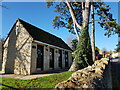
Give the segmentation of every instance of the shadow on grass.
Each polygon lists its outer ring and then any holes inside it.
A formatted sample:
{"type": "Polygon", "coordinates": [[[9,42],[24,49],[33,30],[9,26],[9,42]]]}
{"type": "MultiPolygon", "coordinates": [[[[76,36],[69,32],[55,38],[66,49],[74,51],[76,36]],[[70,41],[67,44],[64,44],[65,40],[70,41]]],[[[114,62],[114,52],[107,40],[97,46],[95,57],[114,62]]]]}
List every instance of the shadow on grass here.
{"type": "Polygon", "coordinates": [[[11,89],[16,89],[18,88],[14,88],[10,86],[3,84],[0,83],[1,86],[4,86],[11,89]]]}

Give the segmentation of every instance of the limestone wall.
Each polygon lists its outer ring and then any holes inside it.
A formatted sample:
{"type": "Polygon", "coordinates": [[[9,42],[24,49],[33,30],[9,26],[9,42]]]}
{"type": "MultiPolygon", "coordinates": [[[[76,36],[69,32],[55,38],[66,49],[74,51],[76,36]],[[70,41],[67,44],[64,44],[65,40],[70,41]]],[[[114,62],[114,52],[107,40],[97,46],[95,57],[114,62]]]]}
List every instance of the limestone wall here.
{"type": "Polygon", "coordinates": [[[2,69],[3,72],[8,73],[21,74],[25,75],[30,74],[31,53],[31,49],[32,39],[28,33],[19,21],[18,21],[14,27],[13,27],[11,32],[9,36],[6,40],[4,44],[3,60],[2,69]]]}
{"type": "Polygon", "coordinates": [[[3,55],[3,59],[2,68],[2,72],[5,72],[5,68],[7,59],[8,50],[8,46],[9,36],[4,44],[3,49],[4,47],[3,55]]]}
{"type": "Polygon", "coordinates": [[[11,32],[11,33],[7,39],[6,40],[3,47],[4,49],[3,54],[3,58],[2,71],[6,73],[14,73],[14,62],[16,51],[15,45],[17,37],[16,39],[16,32],[15,34],[16,27],[14,27],[12,31],[11,32]]]}
{"type": "Polygon", "coordinates": [[[30,74],[31,60],[32,42],[33,41],[32,38],[22,25],[22,23],[21,25],[18,21],[18,29],[16,29],[16,36],[17,34],[16,41],[16,47],[15,45],[16,49],[15,59],[14,66],[14,74],[19,74],[26,75],[30,74]]]}
{"type": "Polygon", "coordinates": [[[32,48],[31,61],[31,73],[35,73],[36,72],[36,68],[37,56],[37,44],[32,43],[32,47],[35,47],[33,48],[32,48]]]}
{"type": "Polygon", "coordinates": [[[89,66],[83,69],[79,70],[72,74],[72,76],[67,80],[57,84],[55,87],[56,88],[107,88],[111,89],[112,88],[112,84],[111,81],[112,83],[111,76],[111,70],[109,60],[110,59],[104,58],[103,59],[95,61],[95,63],[91,66],[89,66]]]}
{"type": "Polygon", "coordinates": [[[43,70],[45,71],[49,71],[49,62],[50,56],[49,58],[50,52],[49,54],[50,50],[50,47],[45,45],[44,48],[44,66],[43,70]]]}

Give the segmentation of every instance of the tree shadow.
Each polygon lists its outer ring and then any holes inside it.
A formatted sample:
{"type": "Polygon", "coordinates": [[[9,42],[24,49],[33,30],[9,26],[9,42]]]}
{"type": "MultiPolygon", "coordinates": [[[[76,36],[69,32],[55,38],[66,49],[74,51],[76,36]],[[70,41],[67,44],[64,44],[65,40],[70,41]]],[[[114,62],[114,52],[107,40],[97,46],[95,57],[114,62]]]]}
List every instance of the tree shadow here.
{"type": "MultiPolygon", "coordinates": [[[[4,86],[11,89],[16,89],[14,90],[18,89],[13,87],[0,83],[0,85],[4,86]]],[[[2,87],[2,89],[3,89],[3,88],[2,87]]]]}

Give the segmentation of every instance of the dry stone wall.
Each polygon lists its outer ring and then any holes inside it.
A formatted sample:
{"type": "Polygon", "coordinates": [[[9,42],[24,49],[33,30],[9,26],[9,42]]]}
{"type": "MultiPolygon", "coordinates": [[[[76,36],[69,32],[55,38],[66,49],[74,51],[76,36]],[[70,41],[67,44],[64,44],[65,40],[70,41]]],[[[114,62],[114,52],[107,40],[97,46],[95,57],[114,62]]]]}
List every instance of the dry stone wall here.
{"type": "Polygon", "coordinates": [[[100,60],[95,61],[93,65],[91,66],[89,66],[83,69],[79,70],[72,74],[72,76],[67,80],[57,84],[55,87],[56,88],[112,88],[112,84],[110,83],[111,77],[110,72],[111,74],[109,59],[105,58],[103,58],[100,60]]]}

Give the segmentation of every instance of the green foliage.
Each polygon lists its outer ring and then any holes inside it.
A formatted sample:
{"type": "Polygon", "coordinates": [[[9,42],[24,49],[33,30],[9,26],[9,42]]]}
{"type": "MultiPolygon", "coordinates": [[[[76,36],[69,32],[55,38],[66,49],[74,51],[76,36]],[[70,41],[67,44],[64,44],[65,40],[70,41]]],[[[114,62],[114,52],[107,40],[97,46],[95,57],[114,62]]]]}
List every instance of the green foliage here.
{"type": "MultiPolygon", "coordinates": [[[[95,14],[99,17],[98,22],[102,28],[104,28],[106,31],[105,35],[107,35],[109,37],[114,34],[118,32],[119,30],[117,29],[120,29],[120,26],[117,24],[115,19],[113,19],[113,17],[111,13],[110,14],[110,9],[111,9],[109,5],[107,5],[103,2],[95,2],[93,3],[95,10],[95,14]]],[[[54,10],[57,14],[58,12],[58,16],[55,17],[53,21],[53,24],[54,28],[58,28],[58,29],[62,27],[64,27],[68,29],[68,31],[74,34],[75,34],[73,26],[73,21],[69,12],[69,10],[65,2],[60,2],[56,4],[55,5],[55,10],[54,10]]],[[[83,18],[82,16],[82,7],[81,2],[70,2],[71,5],[75,14],[75,16],[77,20],[77,21],[81,26],[82,24],[84,16],[83,18]]],[[[53,1],[52,2],[47,2],[47,5],[48,7],[53,6],[53,2],[56,0],[50,1],[53,1]]],[[[80,32],[79,28],[77,28],[78,32],[80,32]]]]}
{"type": "Polygon", "coordinates": [[[116,25],[116,27],[115,34],[116,32],[119,36],[120,38],[120,25],[116,25]]]}
{"type": "Polygon", "coordinates": [[[109,37],[114,34],[119,32],[119,26],[116,22],[115,20],[113,21],[106,21],[104,24],[105,30],[106,30],[108,31],[104,34],[107,35],[109,37]]]}
{"type": "Polygon", "coordinates": [[[98,53],[100,50],[96,45],[95,49],[98,53]]]}
{"type": "Polygon", "coordinates": [[[47,4],[47,8],[49,8],[51,5],[52,7],[55,0],[46,0],[47,4]]]}
{"type": "Polygon", "coordinates": [[[89,65],[92,65],[93,64],[92,57],[92,51],[90,41],[89,34],[87,30],[85,29],[83,29],[81,33],[80,40],[78,43],[77,48],[75,52],[75,63],[77,67],[77,69],[80,69],[85,67],[89,65]]]}
{"type": "Polygon", "coordinates": [[[78,41],[77,39],[73,39],[71,43],[72,45],[72,47],[71,47],[73,51],[75,51],[77,47],[78,41]]]}
{"type": "Polygon", "coordinates": [[[120,40],[116,46],[118,47],[115,49],[117,52],[120,52],[120,40]]]}
{"type": "MultiPolygon", "coordinates": [[[[85,67],[92,64],[93,63],[92,58],[92,53],[90,41],[89,33],[87,29],[89,28],[86,27],[82,27],[85,29],[81,30],[79,29],[81,28],[76,27],[76,31],[77,30],[79,35],[81,35],[80,37],[80,41],[78,43],[77,48],[75,52],[75,61],[78,68],[78,69],[81,68],[85,67]]],[[[93,3],[95,9],[95,13],[98,17],[98,22],[102,28],[104,28],[106,31],[105,35],[108,35],[108,38],[113,33],[117,33],[119,32],[119,28],[120,28],[117,24],[115,19],[113,19],[112,14],[108,11],[110,11],[110,9],[109,5],[107,5],[103,2],[92,2],[92,5],[93,3]]],[[[73,25],[73,21],[70,14],[69,9],[66,4],[65,2],[60,2],[55,5],[55,10],[54,10],[57,14],[58,12],[58,16],[56,16],[53,20],[53,24],[54,28],[58,28],[58,29],[62,27],[64,27],[68,29],[68,31],[74,34],[75,34],[73,25]]],[[[84,22],[83,23],[83,18],[85,17],[82,17],[83,13],[82,14],[83,9],[82,8],[82,3],[80,2],[70,2],[71,7],[72,5],[73,11],[74,13],[77,21],[80,26],[82,26],[84,22]]],[[[85,4],[85,3],[83,4],[84,6],[85,4]]],[[[87,26],[89,27],[89,25],[87,26]]],[[[88,21],[89,23],[89,20],[88,21]]],[[[75,47],[76,49],[76,46],[75,47]]]]}
{"type": "Polygon", "coordinates": [[[99,21],[98,22],[102,28],[104,28],[105,31],[106,29],[106,33],[104,35],[109,37],[114,34],[117,33],[119,26],[116,22],[116,21],[117,20],[113,19],[113,15],[110,13],[110,9],[111,9],[109,5],[107,5],[103,2],[98,2],[97,4],[96,2],[94,6],[96,10],[96,13],[99,17],[99,21]]]}
{"type": "MultiPolygon", "coordinates": [[[[105,36],[108,36],[109,37],[114,34],[120,32],[120,26],[117,24],[115,19],[113,19],[113,17],[111,13],[110,14],[110,9],[111,9],[109,5],[107,5],[103,2],[94,2],[93,4],[95,9],[95,13],[98,17],[98,25],[99,23],[101,27],[105,29],[103,30],[106,30],[105,36]]],[[[58,16],[56,16],[53,20],[53,26],[54,28],[58,28],[58,29],[62,27],[64,27],[68,29],[68,31],[74,34],[75,34],[73,26],[73,21],[69,12],[69,10],[65,2],[60,2],[56,4],[54,2],[55,8],[54,12],[55,11],[57,14],[58,12],[58,16]]],[[[82,17],[82,7],[81,2],[70,2],[71,5],[75,14],[76,19],[80,26],[81,25],[82,27],[83,18],[85,17],[82,17]]],[[[53,2],[47,2],[47,5],[48,7],[53,6],[53,2]]],[[[76,28],[79,33],[80,33],[80,32],[79,28],[76,28]]]]}
{"type": "Polygon", "coordinates": [[[32,88],[30,89],[37,88],[54,88],[57,83],[67,80],[71,75],[71,74],[75,72],[71,71],[67,71],[69,72],[65,72],[53,75],[42,77],[30,80],[22,80],[18,79],[6,78],[0,78],[1,80],[0,81],[2,81],[2,86],[1,84],[0,87],[1,89],[1,85],[2,87],[3,88],[7,88],[9,89],[22,88],[20,89],[24,88],[22,89],[26,88],[24,89],[28,88],[32,88]]]}
{"type": "MultiPolygon", "coordinates": [[[[55,4],[54,5],[55,5],[55,9],[54,12],[58,13],[58,16],[55,16],[53,20],[53,26],[52,24],[53,27],[58,29],[64,27],[68,29],[68,31],[72,33],[73,34],[75,34],[73,26],[73,21],[68,8],[65,2],[59,2],[55,4]]],[[[76,18],[78,23],[81,25],[82,25],[82,15],[81,2],[70,2],[70,4],[71,4],[74,11],[75,15],[76,18]]],[[[53,4],[54,3],[51,3],[47,2],[47,6],[53,6],[53,4]]],[[[79,31],[77,32],[80,32],[79,28],[75,28],[79,31]]]]}

